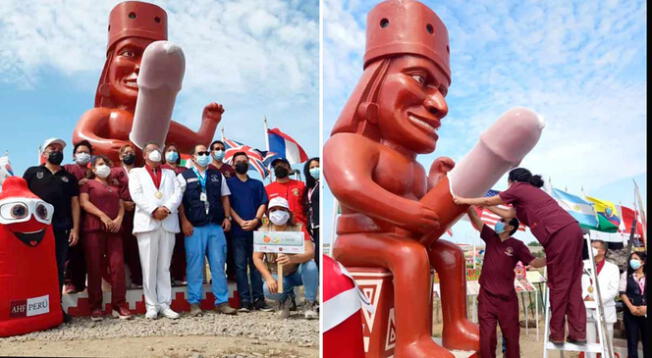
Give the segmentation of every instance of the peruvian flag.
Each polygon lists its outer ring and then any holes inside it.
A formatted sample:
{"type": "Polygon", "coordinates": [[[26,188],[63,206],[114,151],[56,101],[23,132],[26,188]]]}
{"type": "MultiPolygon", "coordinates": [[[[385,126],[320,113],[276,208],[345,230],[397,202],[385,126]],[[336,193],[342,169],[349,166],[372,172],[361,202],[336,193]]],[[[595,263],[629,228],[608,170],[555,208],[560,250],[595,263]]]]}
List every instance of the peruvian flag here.
{"type": "Polygon", "coordinates": [[[308,156],[298,142],[288,135],[284,133],[277,128],[272,129],[268,129],[267,133],[269,141],[269,151],[276,153],[280,156],[288,160],[291,164],[302,163],[308,160],[308,156]]]}
{"type": "Polygon", "coordinates": [[[638,212],[633,209],[624,206],[620,206],[622,217],[621,215],[622,220],[618,231],[627,234],[631,233],[632,229],[632,224],[636,221],[635,235],[641,236],[643,232],[643,229],[638,212]]]}

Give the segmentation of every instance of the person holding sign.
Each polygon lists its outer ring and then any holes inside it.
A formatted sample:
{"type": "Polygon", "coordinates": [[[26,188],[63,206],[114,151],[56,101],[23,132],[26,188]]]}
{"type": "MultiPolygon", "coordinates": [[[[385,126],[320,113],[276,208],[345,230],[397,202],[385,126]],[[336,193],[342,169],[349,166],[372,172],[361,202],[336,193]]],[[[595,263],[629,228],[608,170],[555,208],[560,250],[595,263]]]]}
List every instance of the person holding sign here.
{"type": "Polygon", "coordinates": [[[496,223],[495,230],[482,222],[474,208],[470,206],[467,212],[473,226],[481,232],[481,238],[486,244],[483,266],[479,281],[481,287],[478,297],[478,317],[480,325],[480,356],[485,357],[496,357],[496,323],[500,324],[506,349],[504,356],[509,358],[520,356],[519,338],[520,330],[518,319],[519,315],[518,306],[518,301],[514,285],[515,274],[514,269],[519,261],[531,267],[545,267],[545,258],[535,258],[523,242],[510,236],[519,228],[519,221],[515,218],[508,220],[502,219],[496,223]]]}
{"type": "Polygon", "coordinates": [[[223,176],[218,170],[208,167],[210,163],[210,154],[205,145],[195,145],[192,160],[194,165],[177,176],[177,180],[183,193],[182,206],[180,213],[182,228],[185,237],[187,292],[187,299],[191,306],[190,315],[196,315],[201,314],[200,302],[203,288],[204,261],[207,256],[211,273],[211,288],[215,298],[215,312],[233,315],[238,313],[228,303],[228,289],[225,271],[225,265],[227,249],[224,231],[229,231],[231,227],[230,191],[223,176]]]}
{"type": "Polygon", "coordinates": [[[253,260],[256,267],[263,277],[265,282],[263,288],[266,297],[278,302],[279,315],[284,319],[289,317],[289,313],[294,287],[303,285],[305,294],[304,315],[307,319],[314,319],[318,318],[316,298],[319,276],[316,264],[314,260],[314,246],[308,233],[303,225],[295,222],[287,200],[277,196],[269,201],[267,214],[268,218],[254,235],[254,247],[253,260]],[[300,237],[297,246],[296,236],[300,237]]]}

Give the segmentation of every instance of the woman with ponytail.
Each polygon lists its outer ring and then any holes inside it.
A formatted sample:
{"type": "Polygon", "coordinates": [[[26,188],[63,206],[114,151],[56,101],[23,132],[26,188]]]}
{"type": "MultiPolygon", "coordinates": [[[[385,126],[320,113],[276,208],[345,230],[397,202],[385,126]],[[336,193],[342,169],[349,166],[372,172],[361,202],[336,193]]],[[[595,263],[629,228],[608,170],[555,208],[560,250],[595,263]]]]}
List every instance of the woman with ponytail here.
{"type": "Polygon", "coordinates": [[[514,217],[529,227],[532,233],[544,248],[546,254],[551,307],[552,311],[550,322],[550,341],[559,344],[564,343],[564,327],[567,320],[569,330],[567,338],[568,343],[586,343],[586,313],[581,294],[581,276],[583,268],[582,255],[583,233],[578,223],[573,217],[557,204],[556,200],[540,189],[544,184],[541,176],[532,174],[527,168],[516,168],[510,171],[508,178],[508,189],[492,197],[468,198],[455,197],[454,201],[459,204],[484,206],[507,221],[514,217]],[[513,208],[503,209],[494,206],[512,204],[513,208]]]}

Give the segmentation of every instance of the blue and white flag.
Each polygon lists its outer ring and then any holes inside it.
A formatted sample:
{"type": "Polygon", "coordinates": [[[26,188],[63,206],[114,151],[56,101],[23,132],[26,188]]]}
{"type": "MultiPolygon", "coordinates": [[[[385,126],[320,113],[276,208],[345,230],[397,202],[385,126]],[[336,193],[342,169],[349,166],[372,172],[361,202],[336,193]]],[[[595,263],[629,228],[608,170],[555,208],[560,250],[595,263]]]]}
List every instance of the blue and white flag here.
{"type": "Polygon", "coordinates": [[[598,218],[595,210],[592,204],[579,197],[555,188],[553,187],[551,191],[552,197],[556,199],[559,205],[578,221],[581,227],[588,229],[594,229],[598,227],[598,218]]]}

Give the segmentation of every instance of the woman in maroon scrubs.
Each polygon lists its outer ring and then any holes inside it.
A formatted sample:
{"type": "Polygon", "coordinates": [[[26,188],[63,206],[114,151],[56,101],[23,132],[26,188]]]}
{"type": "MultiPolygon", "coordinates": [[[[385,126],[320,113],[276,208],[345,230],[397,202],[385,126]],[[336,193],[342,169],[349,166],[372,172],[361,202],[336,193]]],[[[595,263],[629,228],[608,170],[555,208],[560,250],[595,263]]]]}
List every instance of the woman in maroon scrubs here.
{"type": "Polygon", "coordinates": [[[86,213],[82,228],[85,236],[84,246],[88,275],[88,294],[91,311],[91,320],[96,321],[103,319],[103,305],[101,283],[103,266],[105,261],[103,256],[107,255],[110,272],[112,316],[130,320],[131,316],[126,300],[125,276],[122,240],[120,233],[124,212],[123,202],[119,195],[119,188],[111,185],[107,180],[111,172],[109,159],[102,155],[98,155],[91,161],[91,167],[94,178],[86,182],[80,189],[80,202],[86,213]]]}
{"type": "Polygon", "coordinates": [[[492,197],[470,198],[454,197],[456,204],[488,206],[510,204],[514,207],[506,210],[492,207],[492,211],[507,220],[515,217],[528,226],[533,234],[544,248],[547,259],[548,283],[550,290],[551,317],[550,322],[550,341],[559,344],[564,343],[564,326],[567,319],[569,329],[567,341],[574,343],[586,343],[586,313],[581,294],[581,276],[583,268],[582,255],[583,233],[577,221],[557,204],[556,200],[540,189],[544,185],[540,175],[532,175],[530,171],[524,168],[517,168],[510,171],[508,178],[508,189],[492,197]]]}

